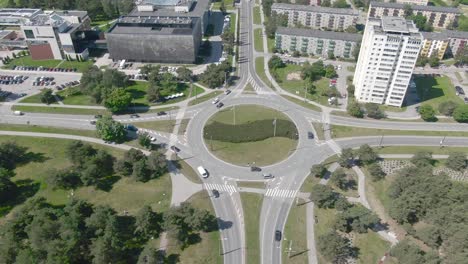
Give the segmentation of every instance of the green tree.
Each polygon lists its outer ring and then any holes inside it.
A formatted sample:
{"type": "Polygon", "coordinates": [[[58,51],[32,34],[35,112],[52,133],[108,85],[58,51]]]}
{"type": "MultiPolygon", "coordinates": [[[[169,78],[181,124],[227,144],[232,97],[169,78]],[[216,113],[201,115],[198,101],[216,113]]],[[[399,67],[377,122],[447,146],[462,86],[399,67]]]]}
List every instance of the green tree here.
{"type": "Polygon", "coordinates": [[[345,32],[350,33],[358,33],[358,31],[356,27],[352,25],[348,27],[345,29],[345,32]]]}
{"type": "Polygon", "coordinates": [[[100,137],[105,141],[116,142],[122,142],[125,140],[126,136],[126,132],[123,125],[119,122],[113,120],[111,116],[105,116],[97,120],[96,125],[97,132],[100,137]]]}
{"type": "Polygon", "coordinates": [[[161,86],[160,88],[157,84],[151,83],[150,84],[147,93],[147,97],[149,102],[154,102],[161,101],[162,98],[161,93],[161,86]]]}
{"type": "Polygon", "coordinates": [[[144,132],[145,133],[140,133],[138,136],[138,141],[139,143],[142,147],[150,149],[151,147],[151,141],[150,137],[148,133],[144,132]]]}
{"type": "Polygon", "coordinates": [[[422,119],[426,121],[432,121],[436,120],[435,114],[435,110],[434,109],[431,105],[427,104],[423,104],[419,109],[419,113],[422,119]]]}
{"type": "Polygon", "coordinates": [[[464,104],[466,105],[458,105],[455,109],[453,113],[453,117],[457,122],[464,123],[468,123],[468,105],[464,104]]]}
{"type": "Polygon", "coordinates": [[[347,107],[347,113],[351,115],[352,116],[359,118],[363,118],[364,116],[364,114],[361,108],[360,104],[355,101],[353,101],[349,103],[347,107]]]}
{"type": "Polygon", "coordinates": [[[354,205],[340,213],[338,215],[334,225],[335,228],[341,231],[349,233],[349,232],[354,231],[360,233],[367,233],[368,229],[379,223],[379,219],[373,212],[361,205],[354,205]]]}
{"type": "Polygon", "coordinates": [[[150,155],[147,158],[147,164],[152,173],[150,178],[156,178],[162,175],[168,171],[167,161],[164,154],[158,151],[152,151],[150,155]]]}
{"type": "Polygon", "coordinates": [[[15,142],[14,142],[6,141],[8,142],[0,143],[0,168],[3,168],[9,170],[13,170],[19,162],[20,163],[26,161],[27,157],[27,148],[25,147],[20,146],[15,142]]]}
{"type": "Polygon", "coordinates": [[[130,104],[132,100],[132,98],[131,94],[127,92],[123,89],[114,89],[109,95],[109,96],[105,98],[104,104],[106,108],[107,108],[114,113],[123,111],[123,110],[127,109],[130,104]]]}
{"type": "Polygon", "coordinates": [[[219,9],[224,15],[226,13],[226,9],[225,5],[224,0],[221,0],[220,6],[219,9]]]}
{"type": "Polygon", "coordinates": [[[162,226],[162,216],[153,211],[149,205],[144,205],[139,211],[136,216],[135,220],[135,227],[136,225],[135,231],[137,235],[147,239],[158,236],[162,229],[161,224],[162,226]]]}
{"type": "Polygon", "coordinates": [[[351,85],[348,85],[347,90],[348,96],[353,97],[354,97],[355,87],[353,84],[349,84],[351,85]]]}
{"type": "Polygon", "coordinates": [[[150,180],[151,172],[149,168],[148,169],[147,161],[146,159],[142,159],[133,163],[132,176],[136,181],[146,182],[150,180]]]}
{"type": "Polygon", "coordinates": [[[351,6],[345,1],[347,0],[338,0],[334,2],[332,6],[334,8],[348,8],[351,6]]]}
{"type": "Polygon", "coordinates": [[[328,78],[334,78],[338,77],[338,74],[337,74],[335,69],[333,65],[327,65],[325,68],[325,77],[328,78]]]}
{"type": "Polygon", "coordinates": [[[413,13],[413,10],[411,6],[412,5],[406,4],[404,6],[404,17],[406,18],[411,17],[413,13]]]}
{"type": "Polygon", "coordinates": [[[359,55],[360,52],[361,42],[358,42],[356,46],[354,47],[352,52],[352,56],[357,63],[359,55]]]}
{"type": "Polygon", "coordinates": [[[330,178],[330,182],[339,188],[343,190],[345,190],[347,187],[348,183],[347,176],[345,172],[342,168],[338,168],[332,173],[330,178]]]}
{"type": "Polygon", "coordinates": [[[138,259],[137,264],[156,264],[160,263],[160,260],[164,258],[164,256],[163,252],[161,252],[155,249],[151,244],[147,244],[144,248],[140,254],[138,259]]]}
{"type": "Polygon", "coordinates": [[[366,103],[365,106],[367,116],[376,119],[380,119],[385,117],[385,115],[378,104],[370,103],[366,103]]]}
{"type": "Polygon", "coordinates": [[[54,102],[55,102],[55,97],[54,97],[52,89],[46,88],[47,89],[43,89],[40,94],[40,98],[41,102],[46,104],[50,104],[54,102]]]}
{"type": "Polygon", "coordinates": [[[276,69],[285,67],[285,63],[283,62],[281,58],[275,55],[274,55],[269,59],[268,64],[268,66],[270,70],[276,70],[276,69]]]}
{"type": "Polygon", "coordinates": [[[312,166],[311,170],[311,174],[315,177],[322,178],[325,174],[327,171],[327,170],[324,165],[320,164],[316,164],[312,166]]]}
{"type": "Polygon", "coordinates": [[[461,171],[465,170],[467,167],[467,162],[466,153],[460,152],[451,152],[446,162],[446,166],[452,170],[461,171]]]}
{"type": "Polygon", "coordinates": [[[312,201],[320,208],[333,208],[338,196],[335,192],[333,192],[332,188],[328,186],[320,184],[317,184],[312,187],[311,195],[310,196],[312,201]]]}
{"type": "Polygon", "coordinates": [[[429,58],[428,62],[430,66],[431,67],[438,67],[440,65],[440,61],[438,57],[438,49],[434,49],[436,50],[433,50],[431,56],[429,58]]]}
{"type": "Polygon", "coordinates": [[[193,74],[191,70],[184,66],[180,66],[182,67],[178,67],[176,71],[178,79],[185,82],[189,82],[193,80],[193,74]]]}
{"type": "Polygon", "coordinates": [[[350,247],[350,243],[348,239],[344,238],[334,231],[330,231],[318,237],[318,248],[321,253],[326,260],[332,263],[345,263],[347,258],[352,255],[352,251],[350,247]]]}
{"type": "Polygon", "coordinates": [[[367,169],[370,175],[372,181],[378,181],[384,179],[384,177],[387,175],[383,171],[381,167],[378,163],[373,163],[369,165],[368,165],[367,169]]]}
{"type": "Polygon", "coordinates": [[[425,25],[426,25],[427,19],[424,15],[420,14],[416,14],[418,15],[411,15],[410,18],[415,24],[418,29],[423,30],[425,25]]]}
{"type": "Polygon", "coordinates": [[[4,202],[7,201],[12,200],[16,195],[17,191],[17,187],[15,183],[10,180],[10,176],[12,176],[7,173],[7,171],[1,168],[0,169],[0,201],[4,202]]]}
{"type": "Polygon", "coordinates": [[[322,1],[321,2],[321,6],[324,7],[331,7],[331,1],[329,0],[324,0],[322,1]]]}
{"type": "Polygon", "coordinates": [[[410,159],[413,164],[418,167],[423,167],[432,166],[433,162],[432,155],[432,153],[427,151],[417,151],[411,159],[410,159]]]}
{"type": "Polygon", "coordinates": [[[81,183],[80,181],[79,174],[70,169],[66,169],[58,170],[54,169],[50,171],[49,171],[47,176],[46,181],[49,187],[51,187],[54,189],[72,189],[79,185],[81,183]]]}
{"type": "Polygon", "coordinates": [[[450,100],[449,101],[445,101],[439,104],[438,108],[439,112],[447,116],[452,116],[453,113],[455,109],[455,108],[459,105],[454,102],[450,100]]]}
{"type": "Polygon", "coordinates": [[[361,162],[367,165],[375,162],[378,158],[378,154],[367,144],[362,144],[356,153],[359,158],[360,162],[361,162]]]}
{"type": "Polygon", "coordinates": [[[339,156],[338,162],[341,167],[343,167],[350,168],[354,162],[355,153],[354,152],[351,148],[344,148],[346,149],[342,149],[342,153],[339,156]]]}

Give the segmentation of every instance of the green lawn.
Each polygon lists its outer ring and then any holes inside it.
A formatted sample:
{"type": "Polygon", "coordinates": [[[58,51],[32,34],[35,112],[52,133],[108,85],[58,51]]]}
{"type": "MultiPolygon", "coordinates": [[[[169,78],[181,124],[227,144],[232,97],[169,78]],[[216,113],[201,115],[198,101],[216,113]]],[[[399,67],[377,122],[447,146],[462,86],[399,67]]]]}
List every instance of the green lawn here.
{"type": "Polygon", "coordinates": [[[190,101],[189,101],[188,105],[190,106],[202,103],[211,99],[223,93],[222,91],[214,91],[212,92],[211,92],[202,96],[200,96],[197,98],[190,101]]]}
{"type": "MultiPolygon", "coordinates": [[[[69,95],[71,91],[65,90],[64,90],[57,93],[62,99],[63,104],[70,105],[97,105],[91,97],[87,95],[85,95],[78,91],[75,94],[75,90],[73,90],[73,91],[72,95],[69,95]]],[[[70,89],[74,89],[76,88],[67,88],[70,89]]]]}
{"type": "Polygon", "coordinates": [[[407,107],[405,106],[401,107],[389,106],[385,105],[381,105],[379,106],[381,110],[385,111],[394,112],[403,112],[407,110],[407,107]]]}
{"type": "Polygon", "coordinates": [[[460,97],[456,96],[454,87],[450,80],[447,76],[435,77],[429,76],[421,77],[419,76],[415,78],[416,87],[418,94],[421,100],[422,104],[428,104],[432,106],[438,114],[438,108],[439,104],[445,101],[451,100],[462,105],[463,101],[460,97]]]}
{"type": "MultiPolygon", "coordinates": [[[[67,203],[69,191],[59,190],[53,190],[46,185],[45,178],[51,168],[60,169],[70,166],[71,164],[66,156],[65,147],[73,140],[35,137],[0,136],[0,142],[14,141],[23,146],[28,147],[28,151],[34,153],[38,156],[43,158],[43,161],[31,162],[18,166],[15,170],[16,175],[12,179],[16,181],[21,180],[31,180],[39,185],[39,189],[35,196],[42,196],[49,202],[56,205],[67,203]]],[[[109,147],[96,144],[92,144],[95,148],[102,149],[107,151],[117,158],[122,158],[124,151],[109,147]]],[[[112,199],[119,203],[123,202],[127,199],[131,199],[134,197],[139,197],[141,193],[135,193],[135,195],[128,195],[124,196],[118,195],[111,195],[112,199]]],[[[128,209],[133,209],[140,208],[142,204],[132,203],[128,209]]],[[[91,196],[82,196],[77,194],[81,192],[82,188],[75,190],[75,195],[87,199],[91,196]]],[[[120,181],[113,185],[114,187],[118,185],[120,181]]]]}
{"type": "Polygon", "coordinates": [[[384,254],[390,250],[390,243],[382,239],[377,233],[373,232],[370,232],[362,234],[357,234],[354,241],[354,245],[359,248],[358,263],[362,264],[373,263],[379,263],[379,261],[384,254]]]}
{"type": "Polygon", "coordinates": [[[323,91],[329,90],[329,79],[323,77],[313,83],[316,87],[316,91],[314,94],[304,93],[305,85],[305,81],[300,78],[300,73],[303,66],[292,64],[287,64],[286,67],[280,68],[276,70],[278,77],[278,82],[281,87],[285,90],[295,95],[304,96],[308,99],[319,103],[322,105],[328,105],[328,97],[321,95],[323,91]],[[292,78],[291,74],[295,74],[294,79],[292,78]],[[289,81],[288,79],[288,75],[290,75],[289,81]]]}
{"type": "Polygon", "coordinates": [[[268,51],[269,53],[273,53],[273,51],[275,48],[275,40],[276,39],[267,37],[267,41],[268,51]]]}
{"type": "Polygon", "coordinates": [[[245,193],[241,193],[240,196],[241,196],[242,204],[244,215],[244,222],[246,238],[247,263],[260,263],[260,256],[261,252],[260,248],[259,227],[260,216],[263,196],[259,194],[245,193]]]}
{"type": "MultiPolygon", "coordinates": [[[[227,10],[235,8],[231,5],[233,5],[233,0],[225,0],[224,3],[227,10]]],[[[220,8],[221,1],[215,1],[217,2],[213,2],[212,9],[214,11],[219,11],[219,6],[220,8]]]]}
{"type": "Polygon", "coordinates": [[[171,133],[172,133],[176,122],[176,120],[162,120],[158,121],[138,122],[134,122],[133,124],[138,127],[162,132],[171,133]]]}
{"type": "Polygon", "coordinates": [[[72,129],[52,127],[45,126],[29,125],[4,124],[0,125],[0,130],[9,131],[14,131],[35,132],[48,133],[63,134],[76,135],[90,137],[97,137],[96,132],[93,130],[86,130],[72,129]]]}
{"type": "Polygon", "coordinates": [[[181,173],[188,179],[193,182],[198,184],[202,184],[203,183],[200,178],[200,176],[196,173],[192,167],[183,160],[179,159],[176,159],[175,155],[171,156],[178,167],[181,173]]]}
{"type": "MultiPolygon", "coordinates": [[[[169,241],[169,245],[167,255],[175,254],[179,255],[178,259],[180,263],[195,264],[209,263],[218,264],[223,263],[223,256],[220,255],[221,250],[220,235],[219,231],[208,232],[201,232],[200,235],[201,241],[197,243],[193,244],[181,251],[179,247],[173,246],[169,241]]],[[[204,210],[208,210],[211,214],[215,215],[209,196],[206,192],[202,191],[195,194],[186,201],[190,203],[196,208],[204,210]]]]}
{"type": "Polygon", "coordinates": [[[41,106],[18,106],[16,105],[12,107],[12,110],[16,110],[26,112],[52,113],[59,114],[69,114],[84,115],[109,114],[108,110],[102,109],[92,109],[70,108],[57,107],[41,106]]]}
{"type": "Polygon", "coordinates": [[[255,66],[257,75],[260,77],[265,84],[273,88],[271,83],[267,77],[265,73],[264,62],[264,57],[257,57],[255,60],[255,66]]]}
{"type": "Polygon", "coordinates": [[[269,138],[265,140],[245,143],[235,143],[210,140],[205,140],[205,143],[214,155],[223,160],[230,163],[242,166],[247,166],[248,163],[252,164],[254,161],[256,166],[264,166],[274,164],[287,158],[295,149],[298,141],[281,137],[275,137],[273,138],[269,138]]]}
{"type": "Polygon", "coordinates": [[[230,32],[231,32],[235,34],[236,20],[237,13],[235,12],[231,12],[233,13],[229,13],[230,17],[230,32]]]}
{"type": "MultiPolygon", "coordinates": [[[[336,210],[332,209],[321,209],[316,206],[315,205],[314,212],[315,217],[316,215],[317,222],[314,227],[315,235],[315,240],[317,241],[319,236],[320,236],[326,233],[331,230],[336,218],[336,210]]],[[[320,253],[318,246],[316,246],[317,248],[317,256],[319,263],[328,263],[322,256],[320,253]]]]}
{"type": "Polygon", "coordinates": [[[357,127],[336,125],[331,125],[332,135],[335,138],[347,137],[366,136],[371,136],[394,135],[407,135],[430,136],[463,136],[468,137],[468,132],[448,131],[425,131],[403,130],[377,129],[357,127]]]}
{"type": "MultiPolygon", "coordinates": [[[[19,101],[19,103],[33,103],[42,104],[41,100],[40,97],[41,99],[41,95],[40,93],[35,95],[29,96],[19,101]]],[[[57,102],[53,102],[52,104],[57,104],[57,102]]]]}
{"type": "Polygon", "coordinates": [[[4,67],[7,68],[11,68],[14,66],[34,66],[38,67],[40,66],[52,68],[57,67],[60,63],[59,67],[64,68],[77,68],[77,70],[81,72],[88,67],[93,64],[93,62],[89,60],[84,62],[73,61],[51,60],[32,60],[31,56],[23,56],[12,60],[9,64],[4,67]]]}
{"type": "Polygon", "coordinates": [[[312,122],[312,124],[316,133],[315,132],[315,136],[320,140],[324,140],[325,139],[324,135],[324,131],[323,128],[322,123],[316,122],[312,122]]]}
{"type": "Polygon", "coordinates": [[[310,103],[306,102],[303,101],[305,100],[301,100],[291,96],[285,95],[280,95],[284,98],[297,104],[315,111],[322,112],[322,109],[319,107],[310,103]]]}
{"type": "Polygon", "coordinates": [[[444,7],[448,6],[447,3],[442,0],[430,0],[429,2],[433,3],[435,7],[436,6],[439,6],[444,7]]]}
{"type": "Polygon", "coordinates": [[[261,25],[261,21],[260,6],[254,6],[253,11],[253,20],[254,24],[259,25],[261,25]]]}
{"type": "Polygon", "coordinates": [[[254,47],[257,52],[264,52],[263,45],[262,29],[258,28],[254,30],[254,47]]]}
{"type": "Polygon", "coordinates": [[[282,248],[284,253],[282,255],[283,263],[294,264],[299,264],[308,263],[308,254],[307,239],[306,232],[307,234],[306,217],[306,204],[297,205],[293,204],[290,211],[284,230],[284,238],[282,244],[282,248]],[[291,252],[288,258],[288,252],[284,252],[291,246],[291,252]]]}
{"type": "Polygon", "coordinates": [[[252,86],[251,83],[247,83],[247,84],[243,90],[242,94],[243,93],[250,94],[256,94],[256,92],[252,86]]]}
{"type": "Polygon", "coordinates": [[[265,182],[261,181],[237,181],[236,183],[238,187],[249,188],[253,188],[264,189],[265,187],[265,182]]]}
{"type": "Polygon", "coordinates": [[[235,124],[241,124],[251,122],[258,120],[271,119],[281,119],[288,120],[289,118],[283,113],[274,109],[266,107],[255,105],[240,105],[242,106],[232,107],[225,108],[217,113],[209,119],[208,124],[214,122],[218,122],[234,125],[234,116],[235,118],[235,124]]]}

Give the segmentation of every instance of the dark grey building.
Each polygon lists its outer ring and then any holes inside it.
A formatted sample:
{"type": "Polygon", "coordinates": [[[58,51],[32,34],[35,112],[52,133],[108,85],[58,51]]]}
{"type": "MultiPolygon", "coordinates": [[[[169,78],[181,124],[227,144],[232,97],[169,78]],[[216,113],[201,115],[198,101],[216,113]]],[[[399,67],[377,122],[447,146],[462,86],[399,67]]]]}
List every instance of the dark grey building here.
{"type": "Polygon", "coordinates": [[[197,18],[181,17],[177,18],[139,17],[121,17],[109,31],[106,35],[107,45],[110,55],[113,60],[122,60],[144,62],[177,63],[194,63],[197,57],[198,51],[202,40],[201,25],[201,20],[197,18]]]}

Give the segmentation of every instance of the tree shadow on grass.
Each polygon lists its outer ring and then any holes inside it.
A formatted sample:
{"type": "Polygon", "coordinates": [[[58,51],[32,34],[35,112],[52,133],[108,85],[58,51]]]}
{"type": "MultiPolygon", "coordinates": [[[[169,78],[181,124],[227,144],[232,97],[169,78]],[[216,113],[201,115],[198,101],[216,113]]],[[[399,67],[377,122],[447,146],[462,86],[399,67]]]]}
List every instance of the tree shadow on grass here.
{"type": "Polygon", "coordinates": [[[115,183],[121,179],[121,177],[116,175],[114,175],[100,179],[98,183],[96,184],[96,188],[103,191],[108,192],[110,191],[115,183]]]}
{"type": "Polygon", "coordinates": [[[193,233],[189,235],[187,239],[187,245],[193,245],[201,242],[202,241],[201,237],[199,233],[193,233]]]}
{"type": "Polygon", "coordinates": [[[18,165],[24,165],[31,162],[42,163],[50,159],[49,157],[46,157],[44,153],[41,153],[27,152],[18,163],[18,165]]]}
{"type": "Polygon", "coordinates": [[[19,180],[14,183],[17,185],[16,196],[8,201],[0,201],[0,216],[3,216],[9,213],[15,206],[23,203],[29,198],[35,195],[39,191],[40,187],[40,183],[34,181],[30,179],[26,179],[22,180],[19,180]]]}
{"type": "Polygon", "coordinates": [[[180,255],[178,254],[170,254],[170,255],[166,257],[164,263],[171,264],[180,263],[180,255]]]}

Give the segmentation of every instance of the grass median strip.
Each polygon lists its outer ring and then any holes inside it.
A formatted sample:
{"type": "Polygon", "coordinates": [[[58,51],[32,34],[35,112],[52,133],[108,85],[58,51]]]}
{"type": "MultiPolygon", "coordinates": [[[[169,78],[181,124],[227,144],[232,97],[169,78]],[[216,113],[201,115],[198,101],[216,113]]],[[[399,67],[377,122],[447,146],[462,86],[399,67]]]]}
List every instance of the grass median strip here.
{"type": "Polygon", "coordinates": [[[288,251],[282,254],[283,263],[293,264],[297,264],[308,263],[308,258],[307,235],[306,237],[307,229],[306,222],[307,218],[306,211],[306,204],[302,203],[303,204],[297,205],[293,204],[289,213],[288,219],[285,226],[284,231],[284,238],[282,244],[282,249],[288,251]]]}
{"type": "Polygon", "coordinates": [[[353,137],[364,136],[371,136],[394,135],[405,135],[428,136],[455,136],[468,137],[468,132],[458,131],[428,131],[406,130],[401,130],[379,129],[365,128],[359,127],[345,126],[335,125],[331,125],[331,130],[333,138],[353,137]]]}
{"type": "Polygon", "coordinates": [[[102,114],[100,115],[110,114],[110,112],[104,109],[92,109],[74,108],[56,107],[43,105],[45,106],[26,106],[16,105],[12,107],[13,112],[14,111],[31,112],[41,113],[62,114],[86,115],[91,115],[102,114]]]}
{"type": "Polygon", "coordinates": [[[468,153],[468,147],[441,147],[443,148],[436,146],[386,146],[381,148],[375,147],[374,150],[379,154],[415,154],[416,152],[423,151],[428,151],[433,153],[431,154],[435,154],[448,155],[452,152],[463,152],[468,153]]]}
{"type": "Polygon", "coordinates": [[[263,46],[263,44],[262,29],[260,28],[254,30],[254,47],[257,52],[262,52],[264,51],[263,46]]]}
{"type": "Polygon", "coordinates": [[[259,76],[264,83],[273,89],[271,82],[270,82],[265,73],[264,62],[264,57],[257,57],[255,60],[255,67],[257,75],[259,76]]]}
{"type": "Polygon", "coordinates": [[[320,140],[324,140],[325,139],[324,135],[324,131],[322,123],[316,122],[312,122],[312,124],[316,133],[316,137],[320,140]]]}
{"type": "Polygon", "coordinates": [[[90,137],[97,137],[96,131],[92,130],[88,130],[70,129],[54,127],[45,126],[29,125],[4,124],[3,124],[0,126],[0,130],[7,131],[16,131],[27,132],[50,133],[59,134],[76,135],[90,137]]]}
{"type": "Polygon", "coordinates": [[[200,96],[197,98],[192,100],[187,104],[190,106],[202,103],[211,99],[223,93],[222,91],[216,91],[200,96]]]}
{"type": "Polygon", "coordinates": [[[296,98],[288,95],[280,95],[284,98],[294,103],[302,106],[309,109],[320,112],[323,110],[321,108],[315,105],[296,98]]]}
{"type": "Polygon", "coordinates": [[[259,194],[245,193],[241,193],[242,207],[243,207],[245,224],[246,239],[247,255],[247,263],[260,263],[260,248],[259,229],[261,209],[263,198],[263,196],[259,194]]]}
{"type": "Polygon", "coordinates": [[[157,131],[169,133],[172,133],[176,122],[176,120],[161,120],[159,121],[141,122],[137,122],[133,123],[136,127],[144,128],[157,131]]]}
{"type": "Polygon", "coordinates": [[[253,20],[254,24],[259,25],[261,25],[261,19],[260,10],[260,6],[255,6],[253,9],[253,20]]]}

